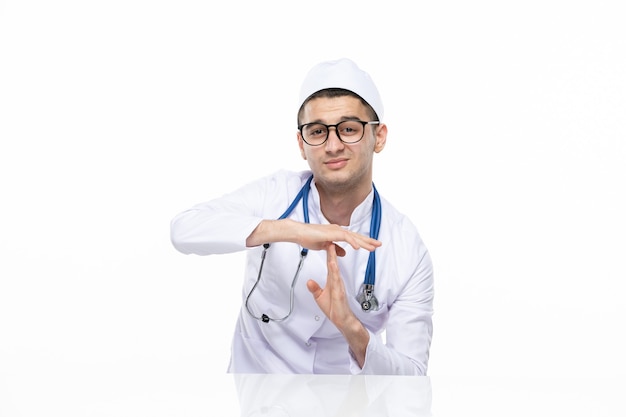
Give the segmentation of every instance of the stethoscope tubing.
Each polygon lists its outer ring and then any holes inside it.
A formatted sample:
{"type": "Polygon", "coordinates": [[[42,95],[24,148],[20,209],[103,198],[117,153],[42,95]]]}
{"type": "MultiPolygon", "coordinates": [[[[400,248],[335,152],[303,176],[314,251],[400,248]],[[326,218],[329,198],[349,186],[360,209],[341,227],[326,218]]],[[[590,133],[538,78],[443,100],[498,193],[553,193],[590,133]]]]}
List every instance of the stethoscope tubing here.
{"type": "MultiPolygon", "coordinates": [[[[308,253],[308,248],[302,248],[300,255],[300,259],[290,287],[290,307],[288,312],[283,318],[271,318],[267,315],[263,314],[259,317],[253,314],[249,307],[249,300],[256,288],[260,282],[267,252],[270,246],[270,243],[264,243],[257,279],[245,300],[245,307],[250,316],[266,323],[270,321],[285,321],[291,314],[294,307],[294,296],[295,286],[305,259],[308,253]]],[[[369,254],[364,281],[364,287],[363,300],[361,303],[363,310],[368,311],[373,304],[376,309],[378,305],[374,295],[375,273],[376,268],[375,259],[375,249],[369,254]]],[[[308,197],[311,183],[313,179],[313,175],[311,175],[294,199],[285,212],[278,219],[286,219],[302,199],[304,222],[309,224],[308,197]]],[[[370,237],[377,239],[379,234],[381,222],[381,203],[379,194],[373,183],[374,199],[370,224],[370,237]]]]}

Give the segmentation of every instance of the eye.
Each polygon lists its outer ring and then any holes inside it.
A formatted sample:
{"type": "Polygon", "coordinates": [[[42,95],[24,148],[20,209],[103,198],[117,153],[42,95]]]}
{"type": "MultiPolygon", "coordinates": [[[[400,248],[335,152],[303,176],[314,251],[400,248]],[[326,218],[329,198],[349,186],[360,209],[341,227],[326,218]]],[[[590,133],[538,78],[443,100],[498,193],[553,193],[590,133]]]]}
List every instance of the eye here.
{"type": "Polygon", "coordinates": [[[327,129],[324,125],[319,124],[315,124],[313,125],[309,125],[305,127],[305,135],[308,137],[322,137],[326,135],[327,129]]]}
{"type": "Polygon", "coordinates": [[[352,136],[360,134],[362,127],[360,123],[352,121],[345,121],[347,122],[343,122],[339,125],[340,133],[341,135],[346,136],[352,136]]]}

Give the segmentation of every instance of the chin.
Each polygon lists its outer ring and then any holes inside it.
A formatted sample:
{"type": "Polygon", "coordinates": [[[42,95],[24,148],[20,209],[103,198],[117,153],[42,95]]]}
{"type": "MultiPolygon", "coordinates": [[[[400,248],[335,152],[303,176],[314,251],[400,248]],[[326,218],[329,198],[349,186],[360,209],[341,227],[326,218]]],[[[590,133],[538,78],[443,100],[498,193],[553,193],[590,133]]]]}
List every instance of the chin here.
{"type": "Polygon", "coordinates": [[[320,177],[320,182],[327,186],[337,188],[344,188],[348,189],[354,185],[354,176],[347,172],[333,171],[333,172],[322,174],[320,177]]]}

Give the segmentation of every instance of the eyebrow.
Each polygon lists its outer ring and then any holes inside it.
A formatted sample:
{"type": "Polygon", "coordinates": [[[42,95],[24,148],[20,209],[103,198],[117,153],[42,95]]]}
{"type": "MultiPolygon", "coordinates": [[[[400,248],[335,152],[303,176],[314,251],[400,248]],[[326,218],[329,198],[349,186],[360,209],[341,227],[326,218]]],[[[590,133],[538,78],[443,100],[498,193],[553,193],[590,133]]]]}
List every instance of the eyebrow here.
{"type": "MultiPolygon", "coordinates": [[[[353,120],[356,121],[361,121],[361,118],[360,118],[356,116],[342,116],[339,120],[338,122],[334,123],[335,124],[342,123],[340,122],[353,120]]],[[[315,123],[324,124],[328,124],[326,123],[320,119],[315,119],[317,120],[309,121],[311,122],[302,123],[302,125],[310,124],[315,123]]],[[[332,125],[333,123],[329,124],[332,125]]]]}

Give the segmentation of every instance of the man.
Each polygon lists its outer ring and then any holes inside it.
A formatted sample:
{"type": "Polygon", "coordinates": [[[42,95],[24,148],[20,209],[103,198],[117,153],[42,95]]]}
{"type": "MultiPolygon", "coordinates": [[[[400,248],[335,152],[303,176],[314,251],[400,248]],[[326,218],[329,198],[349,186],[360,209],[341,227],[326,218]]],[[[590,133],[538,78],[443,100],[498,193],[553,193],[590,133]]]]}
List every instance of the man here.
{"type": "Polygon", "coordinates": [[[301,87],[297,139],[301,155],[309,163],[310,171],[296,172],[278,171],[215,200],[200,204],[177,215],[171,222],[171,242],[181,253],[205,255],[248,250],[241,309],[233,338],[229,373],[290,373],[426,375],[432,332],[433,275],[431,259],[413,223],[378,194],[373,182],[373,156],[384,149],[388,129],[382,121],[383,104],[372,78],[349,59],[318,63],[307,75],[301,87]]]}

